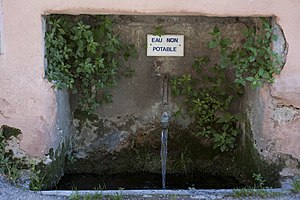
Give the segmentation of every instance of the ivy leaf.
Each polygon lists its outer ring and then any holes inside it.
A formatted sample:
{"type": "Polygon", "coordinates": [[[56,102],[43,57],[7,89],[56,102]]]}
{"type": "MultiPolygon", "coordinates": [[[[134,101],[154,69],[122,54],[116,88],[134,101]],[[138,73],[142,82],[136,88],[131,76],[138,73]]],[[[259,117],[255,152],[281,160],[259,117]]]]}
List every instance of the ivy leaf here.
{"type": "Polygon", "coordinates": [[[264,73],[263,72],[262,76],[264,79],[269,79],[270,77],[270,76],[265,70],[264,73]]]}
{"type": "MultiPolygon", "coordinates": [[[[121,71],[119,63],[123,61],[122,54],[128,58],[134,50],[134,45],[124,44],[113,31],[113,25],[109,17],[101,17],[100,23],[96,23],[90,24],[80,16],[75,20],[71,17],[54,15],[50,17],[48,24],[49,28],[47,31],[45,39],[46,43],[46,57],[48,60],[48,67],[46,71],[46,75],[49,81],[53,81],[55,87],[59,89],[66,88],[70,89],[72,93],[76,93],[78,98],[78,105],[80,110],[91,112],[103,102],[110,102],[112,99],[108,90],[106,89],[115,85],[117,78],[121,71]],[[98,92],[105,95],[99,96],[95,95],[98,92]],[[105,94],[103,90],[105,88],[105,94]]],[[[134,72],[131,69],[127,74],[134,72]]]]}
{"type": "Polygon", "coordinates": [[[63,35],[67,33],[64,31],[65,30],[61,28],[58,29],[60,33],[61,34],[63,35]]]}
{"type": "Polygon", "coordinates": [[[250,62],[254,62],[256,59],[256,57],[254,56],[250,56],[249,60],[250,62]]]}
{"type": "Polygon", "coordinates": [[[252,82],[256,79],[253,77],[247,77],[246,80],[250,82],[252,82]]]}
{"type": "Polygon", "coordinates": [[[259,76],[262,76],[265,72],[263,68],[260,68],[258,72],[259,76]]]}
{"type": "Polygon", "coordinates": [[[223,144],[220,148],[220,151],[223,152],[226,150],[226,146],[224,145],[223,144]]]}
{"type": "Polygon", "coordinates": [[[225,131],[229,128],[229,124],[226,124],[222,126],[222,129],[225,131]]]}
{"type": "Polygon", "coordinates": [[[220,42],[220,46],[223,48],[227,48],[228,45],[231,44],[231,40],[228,38],[223,38],[220,42]]]}
{"type": "Polygon", "coordinates": [[[213,29],[213,33],[216,35],[220,33],[220,31],[218,27],[219,26],[215,26],[213,29]]]}

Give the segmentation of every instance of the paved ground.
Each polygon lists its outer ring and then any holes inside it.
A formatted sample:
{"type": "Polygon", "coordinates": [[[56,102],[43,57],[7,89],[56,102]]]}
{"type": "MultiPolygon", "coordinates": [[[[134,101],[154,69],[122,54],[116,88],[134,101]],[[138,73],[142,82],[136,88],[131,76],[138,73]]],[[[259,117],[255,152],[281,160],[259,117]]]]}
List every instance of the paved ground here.
{"type": "MultiPolygon", "coordinates": [[[[175,192],[172,194],[167,192],[167,195],[155,194],[156,193],[149,194],[151,195],[141,192],[140,196],[131,196],[133,195],[126,196],[123,194],[127,191],[123,191],[122,198],[114,196],[109,196],[105,199],[116,200],[126,199],[137,200],[183,200],[200,199],[204,200],[205,199],[210,200],[223,199],[227,200],[246,199],[255,199],[259,200],[263,198],[253,197],[247,197],[235,198],[227,196],[224,192],[219,192],[211,190],[209,191],[198,191],[196,190],[189,193],[192,193],[188,195],[180,194],[176,194],[175,192]]],[[[18,188],[14,186],[2,176],[0,174],[0,200],[66,200],[70,198],[66,197],[42,194],[39,192],[34,192],[18,188]]],[[[287,194],[280,196],[277,195],[262,199],[271,200],[300,200],[300,194],[287,193],[287,194]]]]}
{"type": "Polygon", "coordinates": [[[18,188],[14,186],[2,176],[0,174],[0,200],[64,200],[68,198],[53,196],[47,196],[43,195],[30,191],[23,189],[18,188]]]}

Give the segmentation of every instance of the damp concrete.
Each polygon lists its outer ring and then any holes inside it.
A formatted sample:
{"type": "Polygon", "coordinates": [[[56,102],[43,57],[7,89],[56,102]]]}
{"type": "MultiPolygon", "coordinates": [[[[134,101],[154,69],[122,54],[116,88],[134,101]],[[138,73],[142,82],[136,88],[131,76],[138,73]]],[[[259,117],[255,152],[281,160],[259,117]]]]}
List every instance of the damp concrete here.
{"type": "Polygon", "coordinates": [[[257,194],[261,191],[267,192],[269,195],[263,197],[255,196],[249,196],[235,197],[234,195],[237,190],[233,189],[220,189],[216,190],[214,189],[204,190],[200,189],[176,190],[107,190],[103,191],[91,190],[80,190],[76,191],[66,190],[63,191],[59,190],[45,191],[41,191],[41,194],[54,196],[61,197],[69,197],[75,194],[80,196],[101,194],[103,197],[120,196],[124,199],[184,199],[182,200],[191,199],[208,199],[212,200],[217,199],[296,199],[300,198],[300,195],[292,194],[289,190],[285,189],[278,188],[276,189],[265,189],[261,190],[255,189],[250,190],[249,189],[250,193],[257,194]]]}

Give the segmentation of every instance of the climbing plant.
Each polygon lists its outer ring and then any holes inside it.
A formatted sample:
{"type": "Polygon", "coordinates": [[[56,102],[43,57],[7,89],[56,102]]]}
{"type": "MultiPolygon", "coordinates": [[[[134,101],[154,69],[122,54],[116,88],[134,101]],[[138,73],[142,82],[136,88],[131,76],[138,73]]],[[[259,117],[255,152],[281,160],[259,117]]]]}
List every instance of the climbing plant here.
{"type": "Polygon", "coordinates": [[[179,77],[173,77],[171,80],[171,84],[172,94],[175,96],[184,96],[185,100],[184,101],[190,116],[192,116],[195,120],[195,124],[193,132],[198,136],[202,136],[211,138],[214,144],[214,149],[219,148],[222,152],[230,149],[234,147],[236,137],[239,133],[239,129],[236,125],[238,120],[238,116],[229,112],[229,107],[235,95],[239,95],[239,86],[233,82],[230,82],[226,76],[225,72],[219,65],[215,65],[210,68],[211,72],[210,75],[204,75],[203,66],[209,62],[209,57],[199,57],[194,63],[193,68],[197,75],[194,77],[190,74],[179,77]]]}
{"type": "Polygon", "coordinates": [[[220,54],[220,67],[224,69],[229,68],[233,69],[235,73],[235,82],[245,87],[246,82],[250,82],[250,85],[254,88],[261,86],[264,82],[271,83],[274,81],[274,74],[279,74],[281,70],[280,67],[282,64],[282,59],[279,54],[278,54],[272,50],[272,42],[277,40],[277,35],[273,34],[272,26],[268,20],[264,18],[260,18],[260,21],[258,21],[257,26],[249,27],[244,31],[244,38],[242,42],[241,46],[234,48],[231,47],[232,42],[229,38],[223,37],[218,27],[215,27],[211,33],[213,39],[208,43],[208,47],[212,49],[218,49],[220,54]]]}
{"type": "Polygon", "coordinates": [[[196,59],[192,67],[192,73],[177,77],[173,77],[170,83],[173,96],[183,96],[189,115],[195,119],[194,134],[212,139],[214,149],[218,148],[222,152],[227,151],[234,148],[238,134],[241,131],[238,125],[241,118],[238,114],[230,113],[230,106],[234,99],[242,96],[247,82],[254,88],[261,86],[264,82],[272,83],[274,79],[274,74],[278,74],[282,63],[279,55],[272,51],[271,42],[277,39],[273,34],[271,24],[265,19],[261,19],[259,27],[248,28],[244,33],[244,38],[238,47],[234,47],[230,38],[223,37],[218,27],[214,28],[211,33],[212,39],[207,44],[210,49],[216,49],[220,55],[217,63],[212,63],[208,56],[202,56],[196,59]],[[229,75],[233,73],[233,77],[229,75]]]}
{"type": "Polygon", "coordinates": [[[114,24],[112,19],[108,16],[80,16],[74,17],[62,15],[52,15],[47,18],[47,30],[45,38],[46,44],[46,57],[48,62],[48,66],[46,70],[46,75],[49,81],[53,82],[55,87],[59,89],[69,89],[72,93],[77,95],[78,99],[78,106],[80,110],[85,111],[92,112],[100,105],[106,102],[111,102],[112,100],[110,89],[116,85],[117,80],[120,75],[130,76],[134,71],[124,63],[130,58],[135,56],[136,52],[134,45],[122,42],[119,36],[114,31],[114,24]]]}
{"type": "Polygon", "coordinates": [[[20,178],[21,171],[19,170],[22,168],[20,160],[15,159],[11,153],[6,151],[7,139],[8,139],[12,136],[16,136],[20,133],[19,129],[17,129],[4,125],[0,127],[0,175],[6,175],[6,176],[10,181],[15,182],[20,178]]]}

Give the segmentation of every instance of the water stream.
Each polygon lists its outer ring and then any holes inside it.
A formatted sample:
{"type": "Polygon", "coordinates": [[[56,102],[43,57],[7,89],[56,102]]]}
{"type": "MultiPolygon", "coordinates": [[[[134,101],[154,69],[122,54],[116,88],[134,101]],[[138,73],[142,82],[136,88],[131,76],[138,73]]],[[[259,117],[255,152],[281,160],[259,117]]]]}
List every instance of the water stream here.
{"type": "Polygon", "coordinates": [[[162,189],[165,189],[166,187],[166,175],[167,155],[167,145],[168,131],[170,115],[169,114],[167,111],[168,110],[169,98],[169,75],[167,74],[165,74],[163,78],[163,89],[162,87],[163,95],[162,101],[163,105],[163,111],[161,118],[161,125],[162,129],[161,136],[161,154],[160,152],[161,160],[162,180],[162,189]]]}
{"type": "Polygon", "coordinates": [[[161,135],[161,159],[162,175],[162,189],[165,189],[166,187],[166,172],[167,156],[167,141],[168,133],[168,129],[163,129],[161,135]]]}
{"type": "Polygon", "coordinates": [[[163,112],[162,116],[161,117],[161,124],[162,128],[161,137],[161,160],[162,178],[162,189],[165,189],[166,187],[166,173],[167,155],[167,143],[168,133],[169,119],[169,115],[167,112],[163,112]]]}

